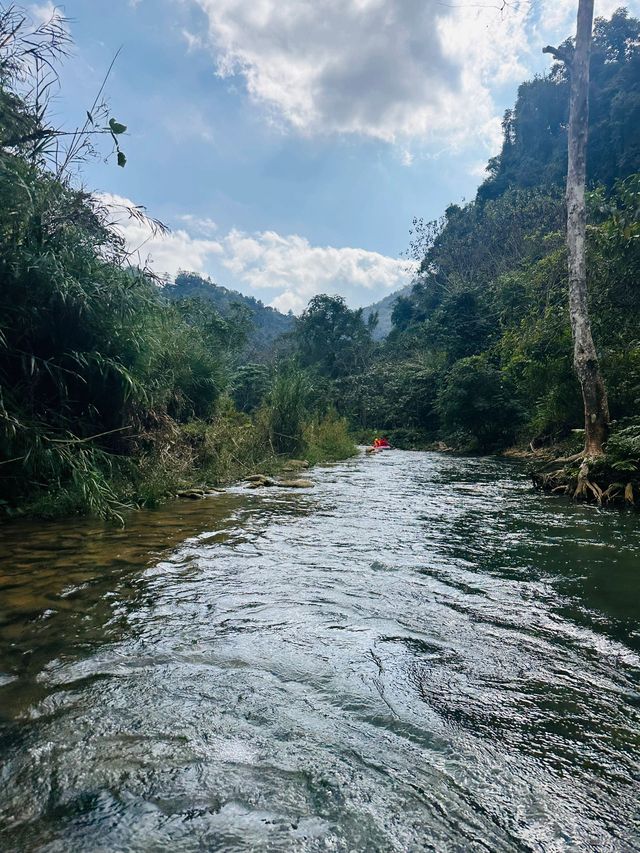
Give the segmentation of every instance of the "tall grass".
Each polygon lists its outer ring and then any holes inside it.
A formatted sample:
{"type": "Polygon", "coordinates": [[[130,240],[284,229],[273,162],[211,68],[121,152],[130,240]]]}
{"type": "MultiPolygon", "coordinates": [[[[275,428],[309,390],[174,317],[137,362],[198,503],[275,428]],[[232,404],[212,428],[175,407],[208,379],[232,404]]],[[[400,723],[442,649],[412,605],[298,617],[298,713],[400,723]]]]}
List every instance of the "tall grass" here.
{"type": "Polygon", "coordinates": [[[304,425],[309,416],[309,405],[312,387],[308,374],[293,365],[286,365],[277,372],[267,399],[266,420],[270,441],[275,453],[300,454],[304,444],[304,425]]]}
{"type": "MultiPolygon", "coordinates": [[[[189,484],[223,484],[256,468],[275,469],[281,454],[302,454],[308,446],[313,458],[340,453],[341,429],[337,422],[315,425],[310,376],[289,363],[277,370],[265,401],[264,391],[272,371],[255,365],[242,373],[236,355],[246,336],[245,320],[239,315],[222,318],[209,303],[194,299],[168,303],[149,272],[132,266],[124,242],[110,225],[113,214],[97,197],[74,185],[68,152],[33,145],[33,133],[16,133],[21,127],[62,143],[57,127],[48,121],[46,105],[37,98],[39,55],[55,79],[55,60],[64,55],[63,27],[29,27],[29,16],[12,7],[0,20],[0,506],[11,513],[23,507],[43,516],[84,512],[121,521],[126,508],[154,504],[189,484]],[[228,396],[230,389],[250,415],[238,412],[228,396]]],[[[92,116],[87,126],[72,135],[76,152],[90,153],[92,116]]],[[[137,220],[146,218],[138,207],[127,211],[137,220]]]]}
{"type": "Polygon", "coordinates": [[[324,417],[311,420],[303,427],[304,455],[311,465],[320,462],[335,461],[353,456],[357,453],[357,448],[353,439],[350,434],[347,420],[338,416],[334,410],[330,410],[324,417]]]}

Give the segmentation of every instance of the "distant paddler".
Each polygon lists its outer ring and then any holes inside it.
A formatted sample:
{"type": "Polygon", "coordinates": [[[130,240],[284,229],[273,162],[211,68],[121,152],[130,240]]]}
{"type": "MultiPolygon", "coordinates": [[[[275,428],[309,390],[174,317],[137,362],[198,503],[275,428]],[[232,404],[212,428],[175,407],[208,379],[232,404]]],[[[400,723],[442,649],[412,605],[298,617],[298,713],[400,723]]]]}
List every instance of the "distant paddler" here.
{"type": "Polygon", "coordinates": [[[370,454],[379,452],[385,449],[391,449],[391,445],[386,437],[376,437],[373,442],[372,447],[366,449],[366,452],[370,454]]]}

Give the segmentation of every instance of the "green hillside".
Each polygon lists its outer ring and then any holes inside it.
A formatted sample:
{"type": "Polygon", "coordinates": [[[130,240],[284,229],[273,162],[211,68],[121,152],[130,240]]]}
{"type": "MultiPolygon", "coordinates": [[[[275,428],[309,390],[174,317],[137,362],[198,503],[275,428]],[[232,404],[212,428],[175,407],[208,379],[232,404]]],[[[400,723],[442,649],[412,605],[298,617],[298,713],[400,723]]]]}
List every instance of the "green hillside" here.
{"type": "Polygon", "coordinates": [[[270,351],[275,340],[292,329],[294,322],[293,315],[286,315],[254,298],[217,284],[195,273],[189,272],[180,272],[176,277],[175,282],[165,286],[164,293],[173,301],[198,298],[207,300],[224,319],[232,317],[243,319],[248,322],[247,344],[243,355],[256,359],[262,358],[270,351]]]}

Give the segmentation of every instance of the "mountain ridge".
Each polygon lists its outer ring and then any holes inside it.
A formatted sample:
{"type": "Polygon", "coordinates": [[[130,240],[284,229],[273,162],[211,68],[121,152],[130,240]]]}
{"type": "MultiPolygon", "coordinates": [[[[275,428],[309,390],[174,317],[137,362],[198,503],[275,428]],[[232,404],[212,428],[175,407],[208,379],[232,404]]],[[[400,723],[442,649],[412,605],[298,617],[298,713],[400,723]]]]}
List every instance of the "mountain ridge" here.
{"type": "Polygon", "coordinates": [[[379,341],[385,339],[392,330],[392,315],[397,299],[401,296],[408,295],[411,291],[413,287],[412,282],[399,289],[389,294],[371,305],[367,306],[363,308],[363,319],[367,322],[369,318],[374,312],[378,312],[378,323],[373,332],[373,336],[374,340],[379,341]]]}
{"type": "Polygon", "coordinates": [[[197,273],[180,271],[172,283],[166,284],[163,290],[166,296],[172,300],[197,297],[210,301],[223,318],[230,315],[233,304],[240,304],[250,312],[253,328],[249,338],[248,351],[254,358],[266,353],[280,336],[290,331],[293,327],[295,320],[292,314],[285,314],[255,298],[213,282],[209,277],[205,277],[197,273]]]}

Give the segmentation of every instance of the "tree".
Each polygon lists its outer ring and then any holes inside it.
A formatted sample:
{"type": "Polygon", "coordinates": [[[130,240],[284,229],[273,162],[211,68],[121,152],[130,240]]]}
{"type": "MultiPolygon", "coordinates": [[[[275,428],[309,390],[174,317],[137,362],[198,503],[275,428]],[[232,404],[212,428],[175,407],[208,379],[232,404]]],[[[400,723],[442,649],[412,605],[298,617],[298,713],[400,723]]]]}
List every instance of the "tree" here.
{"type": "Polygon", "coordinates": [[[371,326],[365,323],[362,316],[362,309],[350,310],[342,297],[322,294],[312,298],[307,307],[295,324],[294,337],[300,362],[303,367],[312,367],[323,375],[333,379],[353,373],[363,369],[367,362],[372,349],[371,326]]]}
{"type": "Polygon", "coordinates": [[[607,395],[592,335],[589,313],[586,274],[586,216],[585,193],[589,108],[589,69],[591,49],[594,0],[579,0],[575,46],[572,51],[566,47],[558,49],[548,46],[543,50],[565,63],[570,77],[570,98],[568,140],[568,166],[566,187],[569,288],[569,308],[574,347],[574,366],[580,382],[584,404],[585,426],[585,459],[603,455],[603,445],[608,435],[609,415],[607,395]]]}

